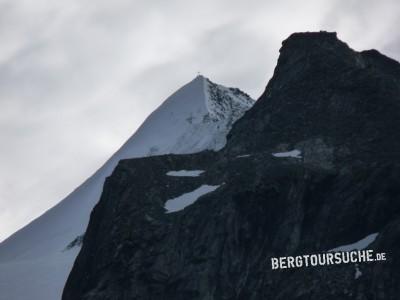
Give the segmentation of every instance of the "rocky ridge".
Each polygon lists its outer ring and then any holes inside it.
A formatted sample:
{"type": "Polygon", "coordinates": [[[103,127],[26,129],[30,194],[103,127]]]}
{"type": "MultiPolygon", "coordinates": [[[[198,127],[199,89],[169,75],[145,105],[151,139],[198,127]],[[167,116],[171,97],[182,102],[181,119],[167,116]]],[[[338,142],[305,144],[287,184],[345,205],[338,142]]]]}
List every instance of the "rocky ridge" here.
{"type": "Polygon", "coordinates": [[[335,33],[295,33],[283,42],[275,72],[264,93],[252,108],[232,127],[226,147],[220,151],[186,155],[169,155],[121,161],[106,182],[101,199],[93,211],[83,245],[64,290],[63,299],[203,299],[316,299],[397,299],[400,294],[399,258],[400,242],[400,132],[400,64],[373,50],[356,52],[338,39],[335,33]],[[389,260],[383,262],[289,269],[271,270],[271,257],[319,253],[355,242],[375,233],[376,238],[367,248],[386,253],[389,260]],[[164,206],[167,201],[192,191],[204,184],[220,187],[175,213],[167,213],[164,206]],[[169,171],[204,170],[197,176],[168,176],[169,171]]]}

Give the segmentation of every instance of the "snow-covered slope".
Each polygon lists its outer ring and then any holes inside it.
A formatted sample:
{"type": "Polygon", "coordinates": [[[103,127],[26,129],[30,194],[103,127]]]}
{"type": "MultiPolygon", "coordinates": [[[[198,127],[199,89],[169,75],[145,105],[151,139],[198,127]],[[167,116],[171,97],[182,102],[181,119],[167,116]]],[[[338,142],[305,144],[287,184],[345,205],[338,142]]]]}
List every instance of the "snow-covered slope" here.
{"type": "Polygon", "coordinates": [[[60,299],[63,287],[74,260],[79,250],[79,238],[85,231],[91,210],[99,199],[104,180],[112,171],[120,159],[172,153],[180,154],[198,152],[206,149],[217,150],[223,147],[226,141],[226,136],[232,125],[254,102],[251,98],[237,89],[227,88],[213,83],[201,75],[170,96],[157,110],[151,114],[137,131],[97,172],[57,205],[0,244],[0,300],[22,300],[29,299],[52,300],[60,299]]]}

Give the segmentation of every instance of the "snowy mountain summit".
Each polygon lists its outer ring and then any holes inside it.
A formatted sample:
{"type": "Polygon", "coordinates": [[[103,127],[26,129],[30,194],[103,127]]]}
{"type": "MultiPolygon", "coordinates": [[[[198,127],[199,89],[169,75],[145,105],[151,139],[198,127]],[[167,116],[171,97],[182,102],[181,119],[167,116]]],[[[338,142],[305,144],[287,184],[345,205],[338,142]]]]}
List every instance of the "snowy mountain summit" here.
{"type": "Polygon", "coordinates": [[[150,115],[132,137],[92,176],[54,207],[0,244],[0,300],[19,300],[32,299],[53,300],[60,299],[62,290],[75,258],[79,251],[80,240],[85,231],[91,211],[100,198],[105,178],[110,175],[121,159],[158,155],[171,153],[178,154],[196,153],[205,150],[220,150],[225,144],[227,135],[233,123],[239,118],[253,105],[254,101],[246,94],[235,88],[228,88],[214,83],[201,75],[178,90],[150,115]]]}
{"type": "Polygon", "coordinates": [[[125,150],[128,157],[132,155],[131,150],[137,156],[156,155],[170,153],[195,153],[206,149],[213,150],[220,150],[225,144],[227,135],[234,121],[241,117],[245,111],[251,107],[254,102],[249,96],[237,89],[225,87],[214,83],[200,75],[192,81],[177,91],[162,104],[157,110],[152,113],[126,145],[125,150]]]}

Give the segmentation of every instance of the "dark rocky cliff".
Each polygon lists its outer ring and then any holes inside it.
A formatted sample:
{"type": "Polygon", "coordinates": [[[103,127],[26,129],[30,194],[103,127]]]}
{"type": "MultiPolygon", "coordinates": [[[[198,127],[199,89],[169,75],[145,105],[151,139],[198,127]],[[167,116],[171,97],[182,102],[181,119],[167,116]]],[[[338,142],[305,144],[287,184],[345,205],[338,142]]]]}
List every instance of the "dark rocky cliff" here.
{"type": "Polygon", "coordinates": [[[247,115],[236,123],[232,131],[228,148],[234,152],[251,152],[269,149],[277,150],[296,148],[304,150],[305,159],[317,159],[316,153],[310,154],[314,148],[319,149],[321,158],[334,165],[352,163],[356,161],[390,161],[393,157],[397,159],[400,148],[400,120],[399,116],[400,106],[400,64],[373,50],[358,53],[349,48],[346,44],[337,39],[335,33],[301,33],[290,36],[283,44],[275,72],[264,93],[247,115]]]}
{"type": "Polygon", "coordinates": [[[336,33],[296,33],[284,41],[274,75],[260,99],[233,127],[226,147],[218,152],[206,152],[193,155],[172,155],[121,161],[111,177],[107,179],[101,199],[92,214],[82,247],[64,290],[63,300],[90,299],[172,299],[176,300],[269,299],[399,299],[400,293],[400,172],[400,64],[374,51],[355,52],[336,38],[336,33]],[[359,240],[372,233],[380,233],[369,249],[387,253],[388,261],[382,262],[276,270],[271,270],[270,257],[318,253],[359,240]],[[201,197],[193,204],[178,212],[165,214],[164,204],[167,200],[194,190],[202,184],[221,185],[218,189],[201,197]],[[168,170],[206,170],[198,177],[167,177],[168,170]],[[302,158],[272,156],[276,152],[295,150],[301,151],[302,158]]]}

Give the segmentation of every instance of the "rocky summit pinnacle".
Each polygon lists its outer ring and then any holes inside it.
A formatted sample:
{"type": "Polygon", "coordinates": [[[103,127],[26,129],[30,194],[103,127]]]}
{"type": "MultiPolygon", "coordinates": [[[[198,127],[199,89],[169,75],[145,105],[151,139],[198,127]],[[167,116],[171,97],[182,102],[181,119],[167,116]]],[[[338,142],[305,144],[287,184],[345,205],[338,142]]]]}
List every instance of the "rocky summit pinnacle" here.
{"type": "Polygon", "coordinates": [[[346,163],[350,160],[355,161],[383,160],[390,161],[397,158],[400,147],[400,99],[400,64],[374,50],[359,52],[353,50],[337,38],[335,33],[319,32],[317,33],[295,33],[282,43],[281,53],[274,74],[265,91],[249,114],[235,125],[230,134],[229,149],[236,153],[267,149],[277,151],[297,148],[302,150],[304,159],[310,162],[314,161],[329,166],[346,163]],[[251,139],[247,133],[249,127],[254,129],[251,139]]]}
{"type": "Polygon", "coordinates": [[[63,300],[92,299],[216,300],[231,299],[261,300],[265,299],[284,300],[343,300],[396,299],[400,298],[400,166],[400,88],[399,63],[373,50],[356,52],[338,39],[335,33],[294,33],[283,44],[274,74],[261,98],[232,127],[225,147],[216,152],[205,151],[196,154],[155,156],[121,161],[106,182],[100,201],[93,211],[81,250],[66,284],[63,295],[63,300]],[[272,269],[272,258],[347,251],[353,247],[386,253],[387,260],[356,264],[352,263],[276,269],[272,269]]]}

